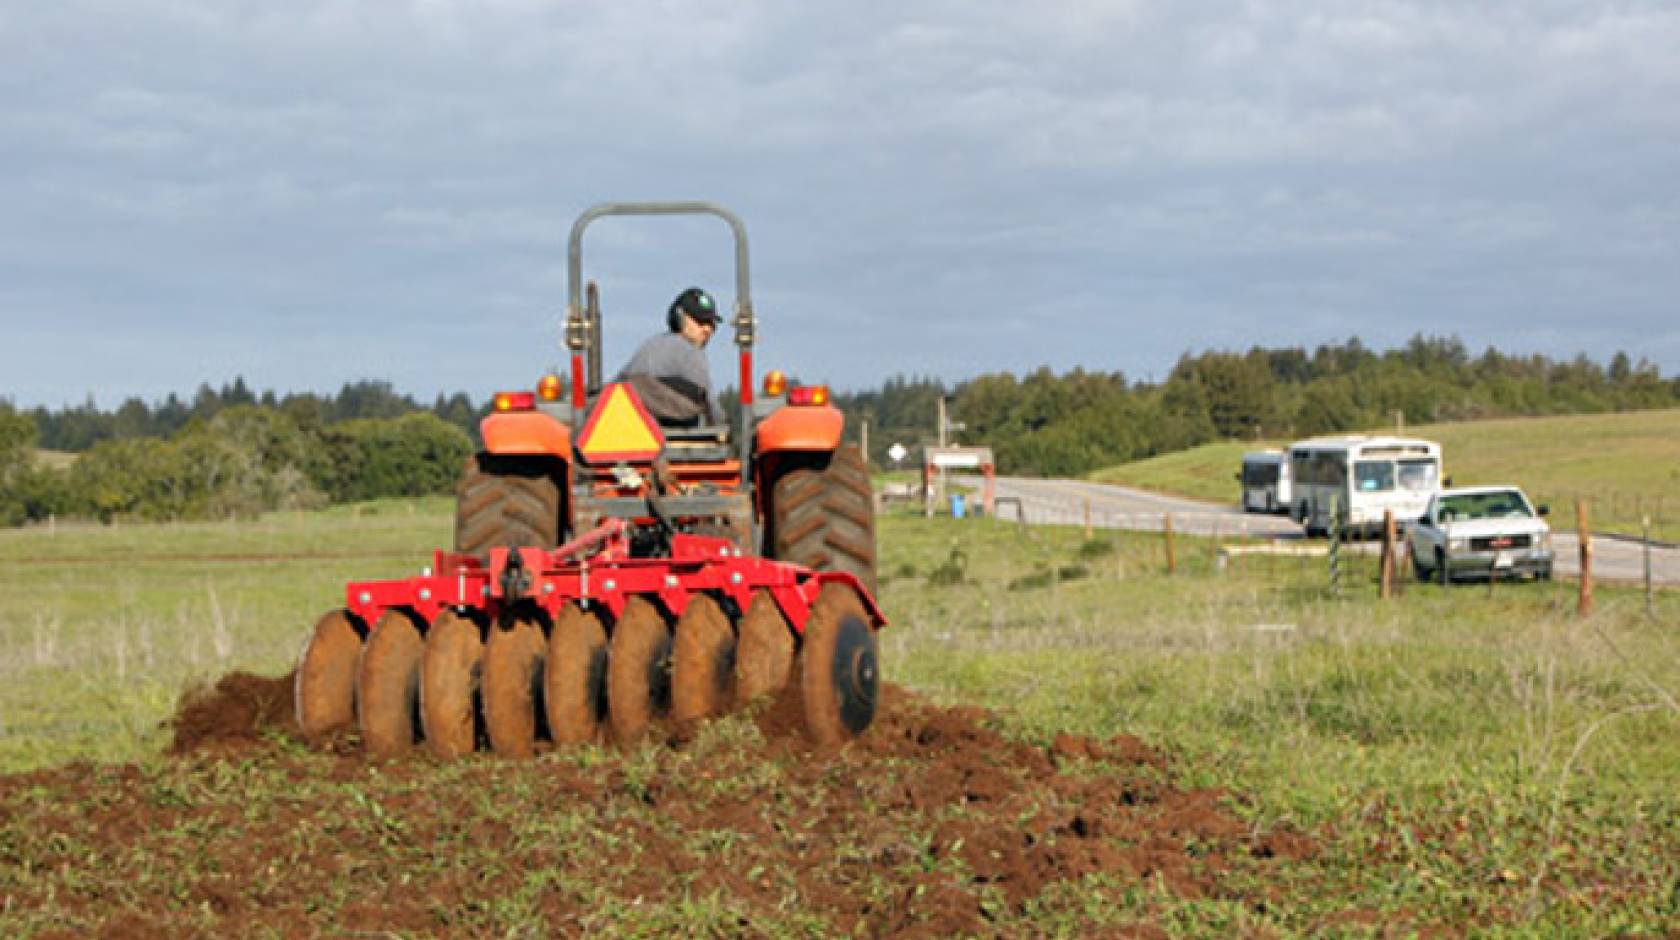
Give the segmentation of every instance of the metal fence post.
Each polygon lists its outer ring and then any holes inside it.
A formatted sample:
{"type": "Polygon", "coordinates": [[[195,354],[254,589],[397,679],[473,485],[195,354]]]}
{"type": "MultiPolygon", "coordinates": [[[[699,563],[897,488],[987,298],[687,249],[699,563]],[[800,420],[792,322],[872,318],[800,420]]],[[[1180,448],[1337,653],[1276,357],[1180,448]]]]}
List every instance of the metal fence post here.
{"type": "Polygon", "coordinates": [[[1329,540],[1328,552],[1330,589],[1333,596],[1340,596],[1340,544],[1342,532],[1339,503],[1339,498],[1333,497],[1331,501],[1327,535],[1329,540]]]}

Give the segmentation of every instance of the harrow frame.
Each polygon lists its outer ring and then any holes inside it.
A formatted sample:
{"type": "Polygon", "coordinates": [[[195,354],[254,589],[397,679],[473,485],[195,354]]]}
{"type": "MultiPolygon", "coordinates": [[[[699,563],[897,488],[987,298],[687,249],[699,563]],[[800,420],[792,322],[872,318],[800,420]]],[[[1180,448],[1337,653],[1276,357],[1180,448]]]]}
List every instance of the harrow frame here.
{"type": "Polygon", "coordinates": [[[373,626],[387,610],[406,610],[431,623],[446,609],[501,621],[520,606],[536,607],[553,620],[567,604],[602,605],[616,620],[634,596],[654,598],[671,619],[681,615],[695,594],[704,593],[731,601],[740,610],[746,609],[756,591],[766,590],[796,633],[802,634],[820,589],[828,583],[841,583],[855,591],[876,629],[888,623],[875,600],[855,576],[845,572],[819,572],[793,563],[745,555],[731,539],[687,534],[672,535],[670,556],[630,558],[627,522],[614,518],[579,538],[550,551],[530,547],[492,549],[487,564],[474,555],[434,550],[432,564],[415,577],[348,582],[345,609],[364,624],[373,626]]]}

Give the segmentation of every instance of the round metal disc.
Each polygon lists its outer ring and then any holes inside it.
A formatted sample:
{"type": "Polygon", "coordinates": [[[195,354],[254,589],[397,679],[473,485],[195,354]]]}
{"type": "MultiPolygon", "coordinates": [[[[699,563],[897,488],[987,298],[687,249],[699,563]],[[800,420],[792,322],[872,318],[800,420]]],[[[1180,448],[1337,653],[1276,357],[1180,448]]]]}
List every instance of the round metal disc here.
{"type": "Polygon", "coordinates": [[[305,644],[294,677],[294,705],[298,723],[305,738],[316,738],[338,729],[350,727],[355,721],[355,687],[358,661],[363,643],[361,634],[347,611],[335,610],[320,617],[305,644]]]}
{"type": "Polygon", "coordinates": [[[642,737],[655,716],[669,710],[671,638],[662,615],[654,604],[642,597],[634,597],[628,603],[612,632],[608,670],[608,701],[610,722],[614,739],[623,744],[634,743],[642,737]]]}
{"type": "Polygon", "coordinates": [[[487,734],[493,751],[500,756],[520,758],[532,756],[538,729],[538,710],[546,642],[540,625],[534,619],[520,618],[507,626],[492,623],[488,629],[482,673],[482,694],[487,734]]]}
{"type": "Polygon", "coordinates": [[[417,741],[420,729],[418,718],[419,667],[424,645],[418,619],[402,611],[388,610],[375,624],[362,651],[357,673],[356,708],[364,745],[373,756],[392,756],[407,750],[417,741]]]}
{"type": "Polygon", "coordinates": [[[739,635],[736,649],[734,682],[736,701],[742,703],[778,692],[787,684],[795,659],[795,636],[768,590],[756,591],[739,625],[739,635]]]}
{"type": "Polygon", "coordinates": [[[878,698],[879,666],[873,631],[860,599],[850,587],[830,583],[822,588],[806,627],[801,655],[802,690],[807,730],[815,743],[825,746],[841,744],[856,737],[872,723],[878,698]]]}
{"type": "Polygon", "coordinates": [[[575,744],[599,742],[603,738],[607,712],[608,637],[600,616],[594,611],[570,605],[563,609],[552,630],[546,654],[544,687],[548,724],[556,744],[575,744]]]}
{"type": "Polygon", "coordinates": [[[421,663],[420,712],[426,747],[439,758],[452,759],[474,751],[481,732],[478,699],[483,646],[479,625],[446,609],[441,613],[428,632],[421,663]]]}
{"type": "Polygon", "coordinates": [[[690,601],[676,624],[672,657],[672,716],[679,721],[690,721],[720,715],[729,705],[732,693],[735,664],[736,639],[728,618],[714,598],[697,593],[690,601]]]}

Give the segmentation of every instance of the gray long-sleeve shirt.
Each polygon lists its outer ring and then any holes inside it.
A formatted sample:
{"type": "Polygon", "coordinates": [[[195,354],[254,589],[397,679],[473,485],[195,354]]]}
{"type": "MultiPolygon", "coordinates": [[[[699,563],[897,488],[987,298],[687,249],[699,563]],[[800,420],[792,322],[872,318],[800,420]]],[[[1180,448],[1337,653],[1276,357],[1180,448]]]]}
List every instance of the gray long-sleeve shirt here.
{"type": "Polygon", "coordinates": [[[699,421],[714,424],[721,413],[712,392],[708,363],[703,350],[677,333],[668,332],[651,337],[641,345],[617,377],[617,381],[632,381],[647,406],[656,418],[677,422],[699,421]],[[650,387],[650,383],[634,381],[637,377],[657,379],[657,386],[650,387]]]}

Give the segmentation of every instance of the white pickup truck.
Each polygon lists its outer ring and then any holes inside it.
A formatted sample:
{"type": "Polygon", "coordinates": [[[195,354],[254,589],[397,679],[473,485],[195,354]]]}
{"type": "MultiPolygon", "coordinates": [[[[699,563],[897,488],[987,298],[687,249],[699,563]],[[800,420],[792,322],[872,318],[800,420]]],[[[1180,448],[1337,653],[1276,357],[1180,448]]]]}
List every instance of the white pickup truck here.
{"type": "Polygon", "coordinates": [[[1528,575],[1540,580],[1551,580],[1554,557],[1550,528],[1541,517],[1548,513],[1548,506],[1534,507],[1520,489],[1512,486],[1486,486],[1447,489],[1435,494],[1421,518],[1409,529],[1410,553],[1418,579],[1448,581],[1460,578],[1501,578],[1528,575]]]}

